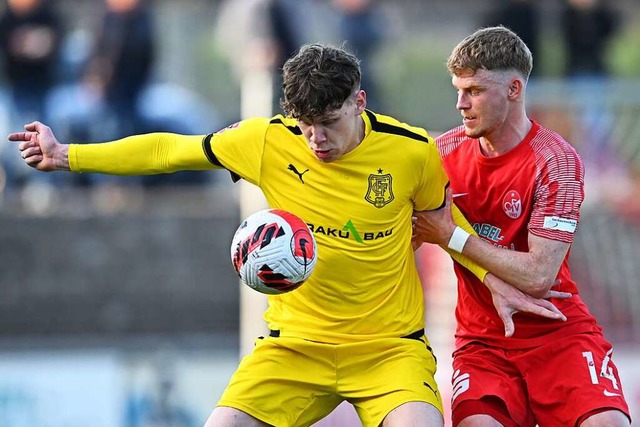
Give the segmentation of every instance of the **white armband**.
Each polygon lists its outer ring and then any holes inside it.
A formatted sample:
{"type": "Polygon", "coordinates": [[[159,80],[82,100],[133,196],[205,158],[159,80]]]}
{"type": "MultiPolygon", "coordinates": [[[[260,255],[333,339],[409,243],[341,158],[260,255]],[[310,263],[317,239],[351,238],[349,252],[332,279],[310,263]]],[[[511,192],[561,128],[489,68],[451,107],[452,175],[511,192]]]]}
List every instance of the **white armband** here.
{"type": "Polygon", "coordinates": [[[448,243],[448,248],[457,252],[462,253],[464,247],[467,241],[471,234],[469,233],[457,225],[448,243]]]}

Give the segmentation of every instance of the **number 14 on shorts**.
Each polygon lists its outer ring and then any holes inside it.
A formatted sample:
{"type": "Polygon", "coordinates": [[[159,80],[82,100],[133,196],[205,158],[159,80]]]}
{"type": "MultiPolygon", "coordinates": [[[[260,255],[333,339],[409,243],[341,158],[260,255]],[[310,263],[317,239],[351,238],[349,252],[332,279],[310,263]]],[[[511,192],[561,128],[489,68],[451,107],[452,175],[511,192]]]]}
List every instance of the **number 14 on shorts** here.
{"type": "MultiPolygon", "coordinates": [[[[586,351],[582,352],[582,356],[586,359],[592,383],[595,384],[599,384],[599,377],[610,380],[614,389],[619,390],[618,382],[614,374],[613,369],[610,365],[612,350],[609,350],[603,359],[599,375],[597,374],[596,365],[591,351],[586,351]]],[[[619,396],[619,394],[610,392],[606,390],[604,392],[606,396],[619,396]]]]}

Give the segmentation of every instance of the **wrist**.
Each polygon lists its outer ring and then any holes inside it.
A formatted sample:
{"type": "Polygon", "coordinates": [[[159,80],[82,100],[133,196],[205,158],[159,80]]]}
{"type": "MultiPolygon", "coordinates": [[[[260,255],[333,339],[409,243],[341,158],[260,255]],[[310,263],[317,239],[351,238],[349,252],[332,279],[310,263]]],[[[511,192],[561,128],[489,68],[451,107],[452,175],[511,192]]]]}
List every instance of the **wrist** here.
{"type": "Polygon", "coordinates": [[[70,164],[69,157],[70,153],[68,144],[60,144],[58,152],[55,158],[55,169],[63,171],[70,171],[70,164]]]}
{"type": "Polygon", "coordinates": [[[471,234],[460,227],[456,226],[451,236],[447,245],[448,248],[461,254],[465,245],[471,234]]]}

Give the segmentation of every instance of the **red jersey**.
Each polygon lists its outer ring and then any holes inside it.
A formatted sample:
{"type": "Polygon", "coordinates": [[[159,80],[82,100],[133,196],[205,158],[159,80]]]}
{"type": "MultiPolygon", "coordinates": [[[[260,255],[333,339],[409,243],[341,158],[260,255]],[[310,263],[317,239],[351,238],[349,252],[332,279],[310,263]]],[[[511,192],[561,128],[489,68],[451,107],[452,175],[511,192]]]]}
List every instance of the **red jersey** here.
{"type": "MultiPolygon", "coordinates": [[[[531,130],[520,144],[501,156],[490,158],[481,153],[479,140],[467,137],[462,126],[453,129],[435,139],[449,177],[455,202],[481,238],[505,250],[528,251],[528,233],[545,238],[571,243],[579,221],[579,210],[584,197],[584,166],[576,151],[559,135],[534,122],[531,130]]],[[[558,273],[561,284],[553,289],[573,293],[570,299],[555,299],[551,301],[567,316],[567,321],[563,322],[523,313],[514,314],[515,335],[505,339],[503,324],[497,314],[488,289],[468,270],[454,262],[454,268],[458,281],[456,348],[475,341],[511,348],[524,348],[537,346],[550,339],[559,339],[569,334],[601,330],[578,294],[576,283],[571,278],[567,254],[558,273]]]]}

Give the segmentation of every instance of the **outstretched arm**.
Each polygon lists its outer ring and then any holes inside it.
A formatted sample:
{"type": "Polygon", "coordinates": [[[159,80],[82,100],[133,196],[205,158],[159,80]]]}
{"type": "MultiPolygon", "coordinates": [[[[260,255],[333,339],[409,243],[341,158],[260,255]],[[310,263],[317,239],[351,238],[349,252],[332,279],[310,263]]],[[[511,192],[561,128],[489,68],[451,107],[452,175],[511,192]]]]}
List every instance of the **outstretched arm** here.
{"type": "Polygon", "coordinates": [[[8,136],[8,140],[19,142],[18,147],[26,163],[37,170],[46,171],[64,170],[78,172],[89,172],[120,175],[144,175],[175,172],[182,170],[205,170],[220,167],[210,163],[203,150],[202,143],[204,135],[191,136],[168,133],[155,133],[131,136],[120,140],[93,144],[62,144],[58,142],[50,128],[39,122],[34,122],[25,126],[25,132],[13,133],[8,136]]]}

